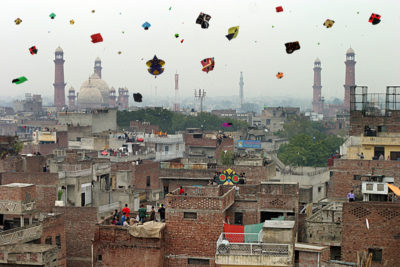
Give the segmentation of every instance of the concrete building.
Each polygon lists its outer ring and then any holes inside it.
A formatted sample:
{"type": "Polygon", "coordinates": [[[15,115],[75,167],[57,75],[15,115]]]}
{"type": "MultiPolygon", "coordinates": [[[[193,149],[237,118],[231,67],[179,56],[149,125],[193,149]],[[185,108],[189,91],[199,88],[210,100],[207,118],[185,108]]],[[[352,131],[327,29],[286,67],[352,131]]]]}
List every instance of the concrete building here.
{"type": "Polygon", "coordinates": [[[253,117],[252,122],[252,126],[262,126],[266,128],[270,132],[276,132],[283,129],[283,124],[287,121],[289,117],[298,116],[300,115],[300,108],[290,107],[267,107],[262,110],[261,115],[257,117],[253,117]]]}
{"type": "Polygon", "coordinates": [[[13,106],[14,110],[16,113],[23,112],[30,112],[36,114],[38,114],[42,112],[42,99],[41,95],[35,95],[34,93],[33,97],[30,93],[26,93],[25,95],[25,99],[23,100],[17,100],[13,102],[13,106]]]}
{"type": "Polygon", "coordinates": [[[181,134],[162,136],[157,136],[151,133],[148,138],[147,135],[144,139],[144,142],[154,144],[155,148],[155,161],[164,161],[183,157],[185,146],[183,139],[183,135],[181,134]]]}
{"type": "Polygon", "coordinates": [[[98,109],[94,110],[85,112],[59,112],[57,115],[57,119],[61,125],[68,125],[70,131],[70,127],[87,127],[90,134],[94,134],[103,132],[108,131],[117,131],[117,109],[98,109]]]}
{"type": "Polygon", "coordinates": [[[234,109],[223,109],[219,110],[212,110],[211,113],[220,117],[226,118],[228,123],[230,119],[242,120],[245,121],[249,124],[251,124],[252,120],[252,117],[256,115],[255,114],[254,112],[240,113],[238,112],[234,109]]]}

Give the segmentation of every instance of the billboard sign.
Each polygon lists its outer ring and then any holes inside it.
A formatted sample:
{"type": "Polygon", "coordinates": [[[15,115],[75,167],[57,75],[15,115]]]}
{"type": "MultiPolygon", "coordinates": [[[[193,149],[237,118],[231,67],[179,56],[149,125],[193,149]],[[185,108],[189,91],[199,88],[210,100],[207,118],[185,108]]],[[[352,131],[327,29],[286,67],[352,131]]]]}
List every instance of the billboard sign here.
{"type": "Polygon", "coordinates": [[[237,143],[237,147],[240,148],[256,148],[261,149],[261,141],[255,140],[238,140],[237,143]]]}

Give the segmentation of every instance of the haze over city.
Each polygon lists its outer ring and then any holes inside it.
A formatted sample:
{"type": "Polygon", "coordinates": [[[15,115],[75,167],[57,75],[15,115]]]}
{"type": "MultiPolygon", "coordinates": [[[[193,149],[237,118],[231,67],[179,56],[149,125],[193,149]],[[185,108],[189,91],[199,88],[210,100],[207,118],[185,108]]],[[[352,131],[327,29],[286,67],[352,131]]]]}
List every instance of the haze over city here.
{"type": "Polygon", "coordinates": [[[54,51],[59,45],[64,50],[66,91],[72,85],[78,93],[81,85],[93,72],[94,59],[99,56],[102,60],[103,78],[110,87],[127,87],[130,93],[140,92],[144,99],[155,96],[155,86],[159,97],[173,96],[175,72],[180,74],[180,97],[191,97],[194,89],[203,88],[209,97],[238,96],[240,71],[244,74],[244,97],[291,97],[308,98],[311,104],[314,60],[320,57],[322,69],[322,95],[327,98],[336,97],[342,100],[344,95],[345,53],[349,47],[355,49],[356,71],[356,85],[367,85],[373,91],[383,91],[386,86],[398,83],[398,72],[400,68],[400,56],[397,49],[400,38],[398,26],[400,21],[398,1],[319,1],[156,1],[4,1],[0,13],[3,40],[0,44],[1,71],[0,94],[3,101],[9,98],[21,97],[26,93],[40,94],[44,97],[53,97],[54,68],[54,51]],[[156,78],[148,73],[145,63],[155,55],[165,61],[165,72],[156,78]],[[195,21],[200,11],[211,15],[209,29],[202,29],[195,21]],[[215,57],[215,68],[207,74],[201,71],[201,59],[215,57]],[[301,49],[291,54],[286,53],[284,43],[299,41],[301,49]],[[240,26],[238,37],[230,41],[226,40],[227,29],[233,26],[240,26]],[[382,15],[381,21],[377,26],[367,22],[372,12],[382,15]],[[101,32],[104,42],[91,44],[90,35],[101,32]],[[26,76],[28,81],[18,86],[10,82],[20,76],[26,76]],[[322,25],[326,19],[331,19],[336,22],[331,29],[322,25]],[[28,50],[34,44],[38,49],[37,55],[31,55],[28,50]],[[140,26],[146,21],[151,23],[150,29],[146,31],[140,26]],[[277,13],[274,8],[280,4],[285,11],[277,13]],[[275,78],[276,72],[284,72],[284,77],[280,79],[275,78]],[[16,18],[22,18],[20,26],[13,23],[16,18]],[[56,15],[55,20],[48,17],[53,11],[56,15]],[[73,26],[68,22],[72,19],[76,22],[73,26]]]}

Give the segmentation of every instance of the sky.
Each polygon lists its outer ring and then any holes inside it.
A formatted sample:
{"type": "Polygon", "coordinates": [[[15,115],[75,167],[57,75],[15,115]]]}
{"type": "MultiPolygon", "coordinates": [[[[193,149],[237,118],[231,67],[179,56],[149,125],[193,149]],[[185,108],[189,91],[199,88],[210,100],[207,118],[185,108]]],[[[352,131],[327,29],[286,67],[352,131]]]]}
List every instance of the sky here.
{"type": "Polygon", "coordinates": [[[356,84],[368,86],[371,92],[384,92],[387,85],[400,85],[400,54],[398,50],[400,39],[400,0],[261,0],[257,1],[237,0],[153,0],[148,1],[126,0],[68,0],[3,0],[0,12],[0,27],[2,36],[0,44],[0,98],[5,100],[29,93],[40,94],[53,97],[54,67],[54,51],[59,45],[64,49],[66,93],[72,85],[78,93],[81,84],[92,74],[95,57],[101,57],[103,67],[102,76],[110,87],[127,87],[131,93],[140,92],[144,98],[153,96],[156,86],[158,96],[172,96],[174,92],[174,74],[179,73],[180,96],[184,97],[194,95],[194,89],[204,89],[208,96],[221,97],[239,94],[239,72],[244,71],[244,97],[289,97],[312,98],[313,72],[313,62],[317,57],[321,59],[322,73],[322,95],[326,98],[338,97],[343,100],[345,72],[345,52],[351,46],[356,52],[356,84]],[[166,62],[164,73],[155,78],[147,72],[146,62],[155,55],[166,62]],[[194,22],[201,11],[212,16],[207,30],[194,22]],[[214,56],[215,66],[213,71],[206,73],[202,71],[200,61],[214,56]],[[284,43],[299,41],[301,48],[290,55],[286,53],[284,43]],[[230,41],[225,37],[229,27],[240,26],[238,37],[230,41]],[[379,24],[373,25],[367,21],[373,12],[382,16],[379,24]],[[101,32],[104,42],[92,44],[90,35],[101,32]],[[21,85],[11,84],[12,79],[25,75],[29,80],[21,85]],[[323,24],[327,18],[335,21],[333,28],[326,28],[323,24]],[[140,26],[147,20],[151,25],[150,29],[146,31],[140,26]],[[28,50],[34,44],[39,54],[31,55],[28,50]],[[275,76],[279,72],[284,72],[284,77],[278,80],[275,76]],[[276,6],[283,6],[283,12],[276,13],[276,6]],[[20,26],[13,23],[16,18],[22,19],[20,26]],[[54,21],[48,17],[53,11],[56,15],[54,21]],[[76,22],[73,26],[68,22],[72,19],[76,22]],[[173,35],[180,34],[178,39],[173,35]]]}

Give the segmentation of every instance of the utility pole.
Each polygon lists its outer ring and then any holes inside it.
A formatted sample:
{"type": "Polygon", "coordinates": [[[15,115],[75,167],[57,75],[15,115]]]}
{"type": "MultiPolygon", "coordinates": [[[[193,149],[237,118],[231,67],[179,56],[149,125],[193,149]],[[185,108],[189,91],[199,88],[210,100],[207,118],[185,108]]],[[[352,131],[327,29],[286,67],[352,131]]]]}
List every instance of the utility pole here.
{"type": "Polygon", "coordinates": [[[199,100],[200,100],[200,111],[202,114],[203,110],[203,101],[206,95],[206,91],[205,93],[204,88],[203,90],[201,89],[199,89],[198,94],[196,89],[195,91],[195,98],[199,100]]]}

